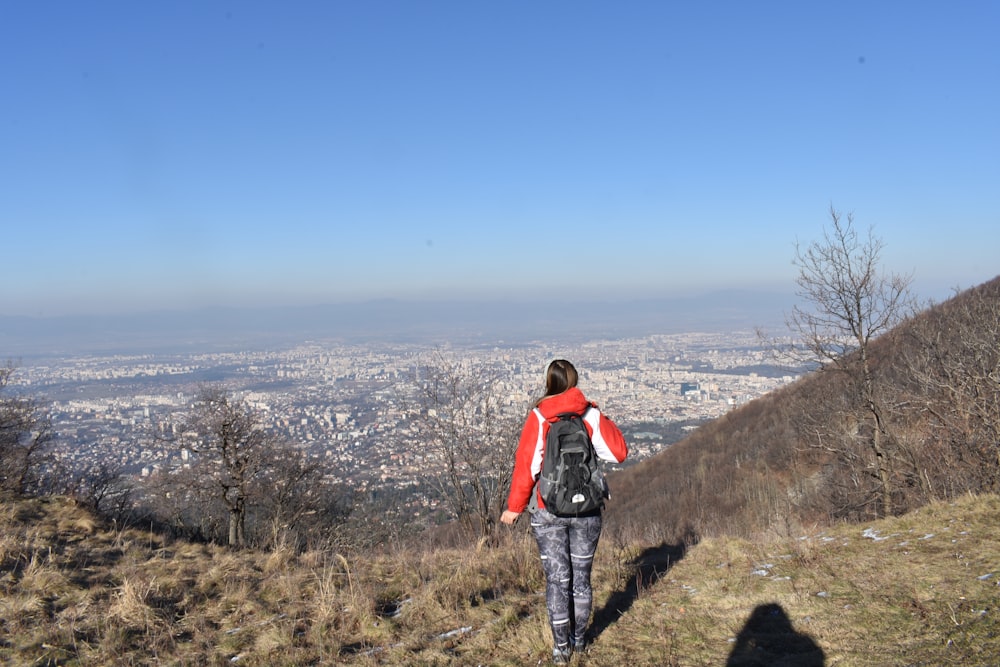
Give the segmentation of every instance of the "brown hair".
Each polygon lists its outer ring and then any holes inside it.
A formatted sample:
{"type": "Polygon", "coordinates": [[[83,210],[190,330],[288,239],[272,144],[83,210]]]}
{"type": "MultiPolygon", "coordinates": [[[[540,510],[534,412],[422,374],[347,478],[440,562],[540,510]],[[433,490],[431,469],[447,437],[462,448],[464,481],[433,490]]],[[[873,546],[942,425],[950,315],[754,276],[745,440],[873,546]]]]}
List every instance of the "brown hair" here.
{"type": "Polygon", "coordinates": [[[546,389],[545,393],[536,403],[536,405],[546,398],[555,395],[559,394],[577,385],[578,379],[578,374],[576,369],[569,361],[562,359],[556,359],[548,365],[546,373],[546,389]]]}

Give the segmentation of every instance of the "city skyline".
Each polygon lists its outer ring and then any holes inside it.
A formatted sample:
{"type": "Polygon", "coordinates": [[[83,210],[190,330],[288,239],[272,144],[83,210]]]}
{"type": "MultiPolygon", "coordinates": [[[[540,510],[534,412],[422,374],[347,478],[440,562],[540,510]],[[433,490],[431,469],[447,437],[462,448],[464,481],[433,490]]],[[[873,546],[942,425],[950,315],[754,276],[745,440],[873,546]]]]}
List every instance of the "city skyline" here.
{"type": "Polygon", "coordinates": [[[580,386],[605,409],[612,410],[630,443],[629,466],[657,454],[697,426],[794,381],[803,368],[782,366],[752,333],[724,334],[689,333],[614,340],[494,346],[453,347],[448,352],[410,344],[301,344],[278,350],[125,355],[80,355],[23,367],[15,378],[18,388],[47,396],[55,439],[53,456],[73,474],[107,465],[117,470],[141,491],[144,481],[191,465],[192,455],[177,438],[200,391],[211,385],[253,406],[258,424],[279,441],[290,443],[313,460],[324,462],[325,478],[359,492],[390,488],[402,491],[410,521],[428,521],[440,500],[427,476],[442,465],[431,449],[420,445],[422,435],[416,414],[427,408],[417,387],[426,370],[450,374],[481,373],[488,377],[499,401],[497,410],[519,418],[536,393],[544,391],[544,368],[553,354],[574,359],[580,366],[580,386]]]}
{"type": "Polygon", "coordinates": [[[46,317],[225,307],[285,307],[372,301],[535,301],[592,296],[595,300],[684,298],[734,288],[787,293],[794,289],[794,247],[821,238],[832,205],[884,240],[885,269],[913,276],[917,295],[939,300],[998,275],[994,257],[1000,244],[1000,90],[990,84],[1000,66],[994,35],[1000,7],[987,1],[950,5],[847,2],[825,7],[789,3],[685,5],[645,2],[616,6],[597,3],[302,3],[286,8],[261,3],[144,5],[58,3],[9,5],[0,11],[0,51],[7,103],[0,110],[0,177],[6,185],[0,208],[8,251],[0,315],[46,317]]]}

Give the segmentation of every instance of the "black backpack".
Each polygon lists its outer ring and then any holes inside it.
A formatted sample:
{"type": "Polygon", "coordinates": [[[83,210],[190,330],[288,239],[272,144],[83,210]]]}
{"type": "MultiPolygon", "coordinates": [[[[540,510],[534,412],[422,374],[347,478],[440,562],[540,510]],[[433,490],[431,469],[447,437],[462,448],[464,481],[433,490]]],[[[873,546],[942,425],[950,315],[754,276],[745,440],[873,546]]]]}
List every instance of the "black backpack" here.
{"type": "Polygon", "coordinates": [[[539,492],[547,510],[558,516],[574,516],[593,513],[601,509],[607,495],[607,486],[598,463],[598,458],[581,415],[573,413],[562,413],[550,424],[546,439],[544,456],[539,481],[539,492]]]}

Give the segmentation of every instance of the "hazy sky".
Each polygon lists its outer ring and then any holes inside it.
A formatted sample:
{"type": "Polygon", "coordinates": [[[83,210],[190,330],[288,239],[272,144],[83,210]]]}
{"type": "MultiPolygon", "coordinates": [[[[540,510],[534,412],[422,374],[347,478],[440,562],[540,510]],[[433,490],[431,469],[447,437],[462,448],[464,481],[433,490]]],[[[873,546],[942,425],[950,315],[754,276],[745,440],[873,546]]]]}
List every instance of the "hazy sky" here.
{"type": "Polygon", "coordinates": [[[0,4],[0,211],[3,257],[0,315],[111,312],[207,305],[307,304],[382,298],[570,298],[688,294],[734,286],[792,291],[794,244],[820,237],[832,205],[885,240],[884,266],[894,272],[913,273],[921,295],[938,298],[1000,274],[1000,2],[728,2],[438,1],[198,2],[7,2],[0,4]]]}

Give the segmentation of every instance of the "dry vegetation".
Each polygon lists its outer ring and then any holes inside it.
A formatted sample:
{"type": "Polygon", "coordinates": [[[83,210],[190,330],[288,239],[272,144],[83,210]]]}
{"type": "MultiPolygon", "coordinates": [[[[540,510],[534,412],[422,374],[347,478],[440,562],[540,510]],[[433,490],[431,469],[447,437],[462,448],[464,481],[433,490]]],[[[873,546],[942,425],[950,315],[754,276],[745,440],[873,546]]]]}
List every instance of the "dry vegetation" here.
{"type": "Polygon", "coordinates": [[[530,541],[523,532],[514,532],[501,549],[449,550],[356,556],[317,551],[250,551],[170,539],[147,531],[104,524],[66,498],[8,500],[1,505],[0,546],[0,661],[9,664],[85,665],[220,664],[265,665],[396,664],[417,662],[446,664],[455,658],[454,646],[489,656],[507,635],[509,626],[525,627],[525,618],[535,618],[536,651],[545,651],[547,626],[538,620],[538,593],[543,584],[530,541]]]}
{"type": "MultiPolygon", "coordinates": [[[[862,521],[878,518],[880,487],[876,462],[865,444],[869,431],[847,375],[819,372],[743,406],[706,425],[648,461],[609,477],[616,500],[608,515],[607,528],[631,539],[692,543],[707,537],[726,535],[753,538],[767,534],[790,535],[813,523],[845,520],[862,521]]],[[[1000,277],[918,314],[871,344],[872,363],[879,372],[886,433],[883,447],[891,456],[890,482],[895,514],[902,514],[935,500],[947,500],[968,493],[996,493],[1000,491],[1000,354],[995,335],[1000,328],[1000,282],[1000,277]]]]}
{"type": "MultiPolygon", "coordinates": [[[[523,529],[515,529],[501,546],[486,549],[415,551],[354,557],[324,552],[253,552],[165,539],[147,531],[105,525],[65,498],[4,501],[0,531],[0,663],[18,665],[535,665],[550,654],[541,573],[533,543],[523,529]]],[[[573,658],[576,665],[916,665],[993,665],[1000,652],[1000,613],[996,606],[1000,576],[1000,537],[995,529],[1000,497],[988,495],[932,504],[904,517],[811,530],[797,536],[749,541],[733,538],[709,538],[686,551],[604,539],[596,568],[595,641],[588,653],[573,658]]]]}
{"type": "Polygon", "coordinates": [[[751,542],[729,538],[705,539],[652,587],[646,589],[615,629],[616,636],[630,638],[618,646],[595,645],[594,658],[601,664],[651,664],[650,656],[668,656],[661,664],[746,666],[753,665],[841,666],[868,665],[995,665],[1000,651],[1000,611],[997,607],[1000,578],[1000,539],[995,528],[1000,498],[991,495],[933,504],[906,516],[859,524],[842,524],[826,530],[815,529],[796,538],[751,542]]]}

